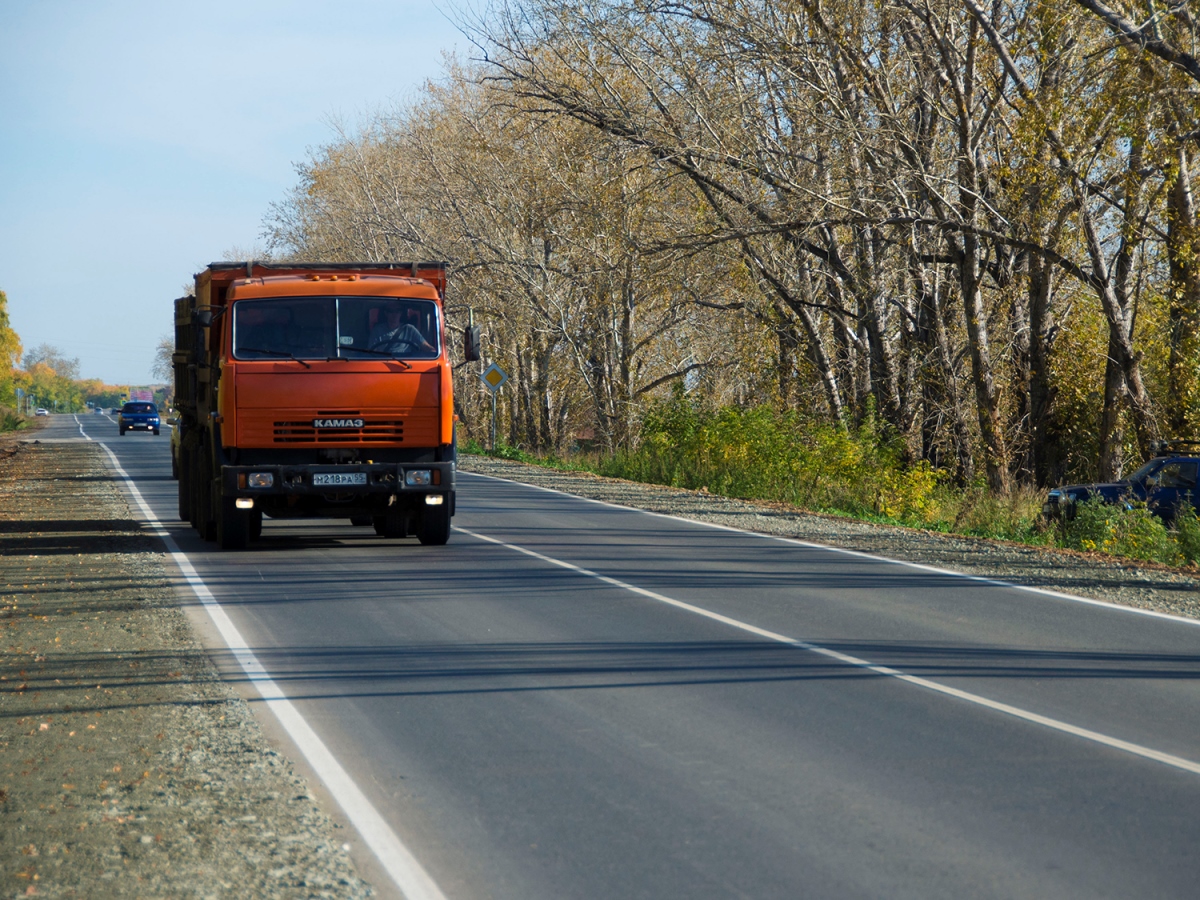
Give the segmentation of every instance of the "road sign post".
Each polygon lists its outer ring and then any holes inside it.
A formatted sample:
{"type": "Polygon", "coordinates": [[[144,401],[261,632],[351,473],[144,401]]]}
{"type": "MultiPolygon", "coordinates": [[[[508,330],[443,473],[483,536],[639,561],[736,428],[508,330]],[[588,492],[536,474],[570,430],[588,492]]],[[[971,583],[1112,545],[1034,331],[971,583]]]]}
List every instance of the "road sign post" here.
{"type": "Polygon", "coordinates": [[[507,373],[493,362],[481,373],[480,378],[491,392],[492,400],[491,434],[490,449],[494,454],[496,445],[496,419],[497,401],[496,396],[500,387],[509,379],[507,373]]]}

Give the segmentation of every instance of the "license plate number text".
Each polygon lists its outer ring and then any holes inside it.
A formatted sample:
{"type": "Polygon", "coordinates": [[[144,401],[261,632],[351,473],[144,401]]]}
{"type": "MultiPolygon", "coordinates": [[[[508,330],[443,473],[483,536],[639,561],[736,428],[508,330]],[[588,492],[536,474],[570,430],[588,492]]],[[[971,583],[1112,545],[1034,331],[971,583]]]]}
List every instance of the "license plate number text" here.
{"type": "Polygon", "coordinates": [[[368,482],[366,473],[317,473],[313,475],[313,485],[318,486],[341,485],[364,485],[368,482]]]}

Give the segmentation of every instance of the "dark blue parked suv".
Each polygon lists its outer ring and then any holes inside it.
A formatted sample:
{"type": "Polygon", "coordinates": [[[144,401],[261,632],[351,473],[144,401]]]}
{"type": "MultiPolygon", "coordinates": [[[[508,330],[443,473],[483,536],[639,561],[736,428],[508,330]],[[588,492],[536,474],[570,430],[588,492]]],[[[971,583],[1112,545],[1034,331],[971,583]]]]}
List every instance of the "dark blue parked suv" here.
{"type": "Polygon", "coordinates": [[[124,435],[127,430],[150,430],[157,436],[160,432],[160,419],[158,410],[154,403],[141,401],[131,401],[124,404],[118,415],[118,423],[120,435],[124,435]]]}
{"type": "Polygon", "coordinates": [[[1111,483],[1064,486],[1050,491],[1042,511],[1049,518],[1073,519],[1077,504],[1096,497],[1110,504],[1127,504],[1140,501],[1146,503],[1150,510],[1169,524],[1173,521],[1183,504],[1200,505],[1200,490],[1197,486],[1200,473],[1200,441],[1175,441],[1155,442],[1152,446],[1153,458],[1127,479],[1111,483]]]}

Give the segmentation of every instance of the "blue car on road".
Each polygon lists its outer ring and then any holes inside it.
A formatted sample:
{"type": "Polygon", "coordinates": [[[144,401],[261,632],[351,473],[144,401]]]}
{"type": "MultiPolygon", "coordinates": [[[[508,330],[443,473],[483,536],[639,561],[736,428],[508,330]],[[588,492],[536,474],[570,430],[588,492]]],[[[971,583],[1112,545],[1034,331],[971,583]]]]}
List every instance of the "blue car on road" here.
{"type": "Polygon", "coordinates": [[[124,404],[118,415],[118,424],[120,435],[123,436],[127,430],[144,430],[151,431],[157,436],[160,432],[160,422],[159,411],[154,403],[142,401],[131,401],[124,404]]]}

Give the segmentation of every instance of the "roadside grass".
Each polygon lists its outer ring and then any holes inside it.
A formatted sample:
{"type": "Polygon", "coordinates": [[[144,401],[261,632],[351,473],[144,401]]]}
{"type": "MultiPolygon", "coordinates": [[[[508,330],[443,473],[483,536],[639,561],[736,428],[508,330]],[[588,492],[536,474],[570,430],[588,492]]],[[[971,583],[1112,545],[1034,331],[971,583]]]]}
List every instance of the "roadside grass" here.
{"type": "Polygon", "coordinates": [[[1143,505],[1126,508],[1093,503],[1082,504],[1071,523],[1049,523],[1040,514],[1045,491],[1026,486],[1001,495],[990,492],[982,482],[960,487],[925,462],[905,465],[901,447],[871,419],[855,429],[840,428],[769,408],[704,410],[678,395],[651,408],[643,421],[639,447],[609,455],[583,451],[566,457],[538,456],[500,442],[492,452],[475,441],[464,441],[462,451],[571,471],[583,471],[645,483],[661,484],[741,499],[780,502],[807,510],[873,522],[1043,546],[1070,548],[1178,566],[1200,564],[1200,518],[1190,508],[1169,528],[1143,505]]]}
{"type": "Polygon", "coordinates": [[[496,448],[492,450],[473,438],[468,438],[459,445],[459,451],[466,454],[486,456],[566,471],[589,472],[598,475],[599,455],[593,453],[572,455],[568,459],[552,455],[538,455],[510,445],[498,438],[496,448]]]}
{"type": "Polygon", "coordinates": [[[0,407],[0,433],[22,430],[28,426],[28,418],[8,407],[0,407]]]}

